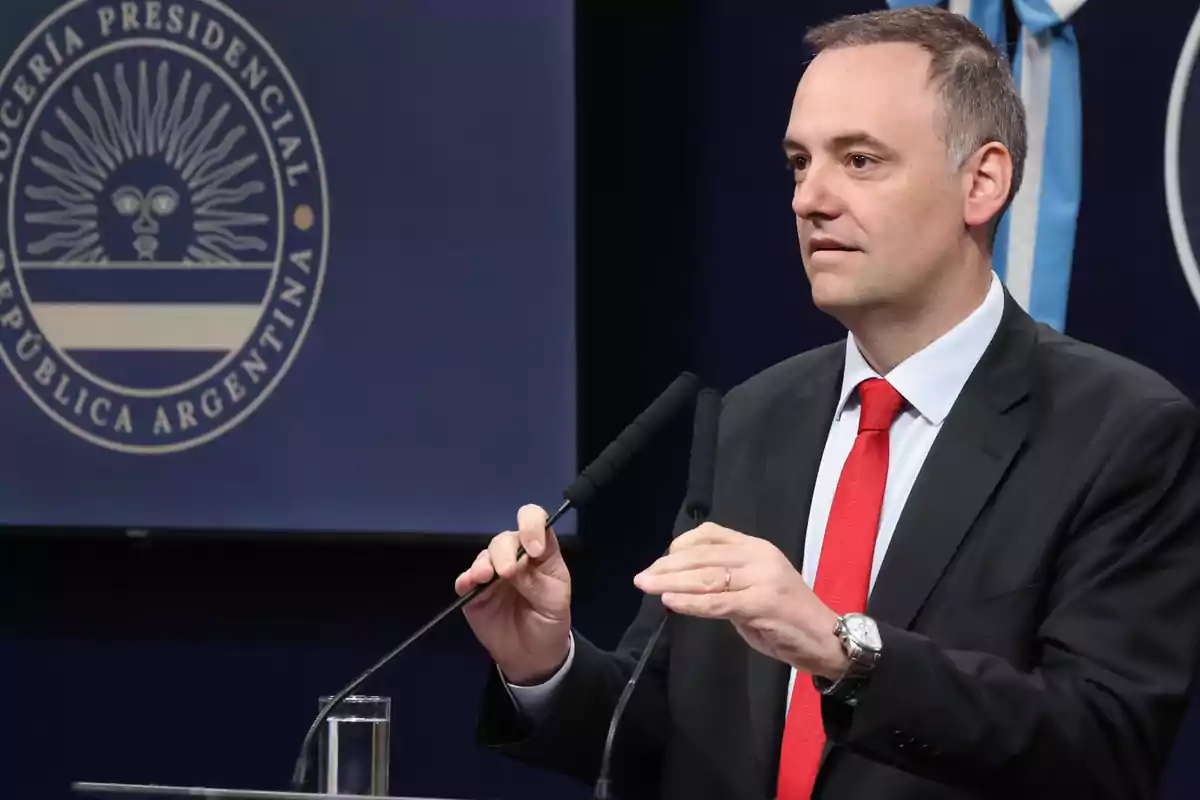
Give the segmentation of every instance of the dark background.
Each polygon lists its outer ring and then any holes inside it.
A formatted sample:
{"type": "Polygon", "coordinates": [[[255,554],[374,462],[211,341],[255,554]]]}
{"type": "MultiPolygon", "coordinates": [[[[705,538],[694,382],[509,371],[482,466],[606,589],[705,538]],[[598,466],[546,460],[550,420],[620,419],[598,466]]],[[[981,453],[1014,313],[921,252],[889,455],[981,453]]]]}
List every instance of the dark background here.
{"type": "MultiPolygon", "coordinates": [[[[0,538],[0,666],[8,680],[0,753],[4,798],[65,800],[70,780],[155,781],[282,789],[319,694],[334,690],[452,599],[451,580],[474,556],[473,545],[451,542],[138,540],[77,538],[0,538]]],[[[812,310],[796,249],[779,143],[802,60],[800,41],[805,26],[834,14],[882,5],[844,0],[734,3],[717,0],[650,4],[583,1],[579,21],[580,272],[579,277],[580,453],[591,458],[684,367],[725,388],[785,355],[841,335],[836,325],[812,310]]],[[[1076,29],[1084,51],[1085,187],[1067,331],[1142,361],[1200,398],[1200,376],[1191,345],[1200,329],[1200,313],[1184,282],[1171,244],[1162,190],[1162,144],[1167,94],[1178,51],[1196,10],[1194,3],[1163,3],[1152,18],[1093,1],[1078,14],[1076,29]]],[[[460,619],[445,622],[366,688],[394,697],[393,793],[447,797],[584,798],[588,793],[563,780],[508,763],[473,746],[474,713],[488,664],[460,619]]],[[[576,623],[600,644],[614,644],[638,599],[629,578],[663,547],[683,485],[688,430],[682,419],[619,479],[582,519],[582,541],[567,556],[576,581],[576,623]]],[[[1169,769],[1163,797],[1192,798],[1200,785],[1200,721],[1192,710],[1169,769]]],[[[555,497],[528,497],[518,502],[555,503],[555,497]]]]}

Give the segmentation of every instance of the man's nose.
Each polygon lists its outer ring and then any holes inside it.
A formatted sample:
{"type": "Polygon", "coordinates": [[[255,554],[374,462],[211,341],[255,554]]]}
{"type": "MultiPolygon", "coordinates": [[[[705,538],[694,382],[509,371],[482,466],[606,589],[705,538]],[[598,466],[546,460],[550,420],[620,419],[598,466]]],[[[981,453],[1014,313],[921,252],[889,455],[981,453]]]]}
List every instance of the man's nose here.
{"type": "Polygon", "coordinates": [[[839,204],[840,205],[831,176],[825,168],[810,165],[801,179],[796,183],[793,194],[792,207],[796,216],[802,218],[837,216],[839,204]]]}

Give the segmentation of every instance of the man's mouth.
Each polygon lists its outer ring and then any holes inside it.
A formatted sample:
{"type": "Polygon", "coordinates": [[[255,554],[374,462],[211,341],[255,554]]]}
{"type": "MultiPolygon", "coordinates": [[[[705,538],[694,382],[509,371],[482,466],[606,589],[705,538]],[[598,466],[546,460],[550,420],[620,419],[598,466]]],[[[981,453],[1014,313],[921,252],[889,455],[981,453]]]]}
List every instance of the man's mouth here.
{"type": "Polygon", "coordinates": [[[850,252],[858,249],[834,239],[825,237],[818,237],[810,240],[809,245],[811,252],[832,251],[850,252]]]}

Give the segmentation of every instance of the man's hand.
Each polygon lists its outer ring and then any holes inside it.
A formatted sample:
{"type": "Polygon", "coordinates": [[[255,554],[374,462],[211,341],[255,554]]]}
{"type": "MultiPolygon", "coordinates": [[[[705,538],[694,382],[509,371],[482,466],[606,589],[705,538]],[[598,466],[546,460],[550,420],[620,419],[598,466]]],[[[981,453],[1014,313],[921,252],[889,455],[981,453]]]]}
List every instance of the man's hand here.
{"type": "Polygon", "coordinates": [[[661,595],[664,606],[677,613],[705,618],[728,619],[754,649],[806,672],[836,680],[848,668],[848,660],[834,632],[838,616],[812,592],[786,556],[770,542],[707,522],[675,539],[668,553],[634,578],[635,585],[648,594],[661,595]]]}
{"type": "Polygon", "coordinates": [[[455,580],[455,591],[460,596],[498,575],[501,579],[464,607],[463,612],[476,637],[488,651],[508,681],[515,684],[532,685],[548,679],[567,658],[570,645],[571,616],[570,612],[571,580],[553,529],[546,527],[547,515],[544,509],[529,504],[518,511],[518,530],[498,534],[477,557],[474,563],[455,580]],[[524,546],[527,556],[517,561],[518,546],[524,546]]]}

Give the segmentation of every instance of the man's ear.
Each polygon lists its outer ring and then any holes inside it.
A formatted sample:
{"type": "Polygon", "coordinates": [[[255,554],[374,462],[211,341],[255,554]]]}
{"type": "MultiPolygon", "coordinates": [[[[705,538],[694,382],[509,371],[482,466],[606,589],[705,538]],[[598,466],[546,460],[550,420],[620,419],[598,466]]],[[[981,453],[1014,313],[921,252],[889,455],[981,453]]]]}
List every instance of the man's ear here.
{"type": "Polygon", "coordinates": [[[1013,170],[1012,158],[1008,149],[1000,142],[989,142],[976,151],[963,167],[964,191],[964,223],[970,227],[983,226],[995,221],[1005,205],[1012,182],[1013,170]]]}

